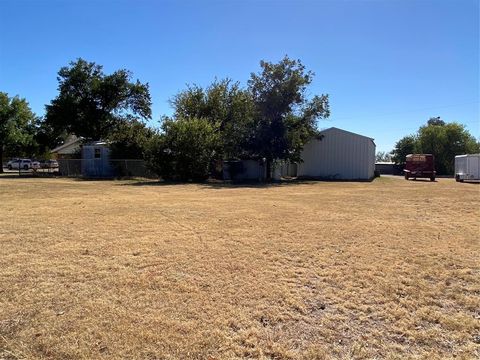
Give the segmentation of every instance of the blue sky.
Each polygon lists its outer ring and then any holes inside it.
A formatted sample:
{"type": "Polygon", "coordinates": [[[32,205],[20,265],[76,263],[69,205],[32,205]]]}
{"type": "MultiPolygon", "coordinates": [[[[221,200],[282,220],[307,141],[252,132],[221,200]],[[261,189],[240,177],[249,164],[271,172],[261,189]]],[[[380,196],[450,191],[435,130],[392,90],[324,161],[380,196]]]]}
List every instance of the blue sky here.
{"type": "Polygon", "coordinates": [[[334,126],[376,138],[377,150],[389,151],[400,137],[413,132],[432,116],[441,116],[444,120],[462,122],[476,138],[480,137],[479,78],[479,0],[431,0],[297,1],[292,0],[266,1],[194,1],[100,0],[94,1],[40,0],[0,0],[0,91],[25,97],[37,114],[44,115],[44,105],[57,95],[56,75],[60,67],[79,57],[102,64],[107,73],[122,68],[132,70],[134,77],[150,84],[153,106],[152,125],[157,125],[161,115],[171,113],[168,99],[188,83],[207,85],[215,78],[229,77],[245,85],[250,73],[259,71],[259,60],[278,61],[286,54],[303,62],[316,76],[309,91],[313,94],[329,93],[332,117],[319,123],[320,128],[334,126]]]}

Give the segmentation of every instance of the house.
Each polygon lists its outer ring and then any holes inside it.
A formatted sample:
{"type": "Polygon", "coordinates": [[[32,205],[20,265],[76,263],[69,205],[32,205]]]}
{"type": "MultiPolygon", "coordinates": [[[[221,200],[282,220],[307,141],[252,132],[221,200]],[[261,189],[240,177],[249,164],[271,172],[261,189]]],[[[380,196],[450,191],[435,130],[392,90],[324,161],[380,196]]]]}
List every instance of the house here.
{"type": "Polygon", "coordinates": [[[76,157],[80,154],[83,138],[73,135],[69,135],[63,144],[51,150],[51,153],[55,159],[68,159],[76,157]]]}
{"type": "Polygon", "coordinates": [[[297,177],[302,178],[310,178],[340,180],[370,180],[374,178],[375,162],[375,150],[376,146],[372,138],[333,127],[325,130],[321,131],[319,137],[311,140],[305,145],[301,153],[301,158],[303,161],[298,164],[297,173],[297,177]]]}
{"type": "Polygon", "coordinates": [[[105,178],[112,177],[116,174],[110,160],[110,151],[107,143],[103,141],[92,141],[88,142],[83,138],[70,135],[64,143],[51,151],[53,157],[57,159],[59,164],[59,172],[66,176],[82,176],[88,178],[105,178]]]}

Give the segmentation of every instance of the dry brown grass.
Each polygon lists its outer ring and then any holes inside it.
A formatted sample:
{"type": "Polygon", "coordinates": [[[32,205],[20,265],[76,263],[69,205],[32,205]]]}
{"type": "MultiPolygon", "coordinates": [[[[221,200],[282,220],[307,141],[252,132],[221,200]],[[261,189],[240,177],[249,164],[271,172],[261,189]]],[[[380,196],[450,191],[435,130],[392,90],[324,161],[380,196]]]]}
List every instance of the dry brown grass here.
{"type": "Polygon", "coordinates": [[[480,326],[479,226],[480,186],[444,180],[435,183],[382,178],[371,183],[309,183],[262,187],[236,187],[208,185],[142,185],[135,182],[103,181],[95,182],[60,179],[0,179],[0,358],[55,359],[232,359],[247,358],[280,359],[366,358],[391,359],[416,358],[474,358],[479,356],[480,326]]]}

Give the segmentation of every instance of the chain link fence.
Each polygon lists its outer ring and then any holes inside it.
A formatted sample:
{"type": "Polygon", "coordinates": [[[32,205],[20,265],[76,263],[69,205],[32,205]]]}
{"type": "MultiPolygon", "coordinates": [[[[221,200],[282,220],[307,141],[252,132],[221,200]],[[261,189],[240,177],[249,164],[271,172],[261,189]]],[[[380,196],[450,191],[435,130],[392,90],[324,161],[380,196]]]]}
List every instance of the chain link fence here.
{"type": "Polygon", "coordinates": [[[122,160],[109,160],[112,166],[116,175],[122,177],[133,177],[150,178],[155,179],[153,178],[158,178],[158,175],[152,172],[148,167],[145,161],[141,160],[124,159],[122,160]]]}
{"type": "Polygon", "coordinates": [[[144,160],[138,159],[112,159],[104,162],[102,159],[58,159],[59,166],[58,171],[61,176],[74,177],[97,178],[110,178],[129,177],[152,178],[158,178],[158,176],[149,170],[144,160]]]}
{"type": "Polygon", "coordinates": [[[156,174],[149,170],[144,160],[138,159],[114,159],[105,161],[102,159],[57,159],[58,167],[50,168],[30,168],[8,169],[7,165],[4,166],[4,172],[12,175],[27,176],[56,176],[92,178],[120,178],[127,177],[150,178],[154,179],[159,177],[156,174]]]}

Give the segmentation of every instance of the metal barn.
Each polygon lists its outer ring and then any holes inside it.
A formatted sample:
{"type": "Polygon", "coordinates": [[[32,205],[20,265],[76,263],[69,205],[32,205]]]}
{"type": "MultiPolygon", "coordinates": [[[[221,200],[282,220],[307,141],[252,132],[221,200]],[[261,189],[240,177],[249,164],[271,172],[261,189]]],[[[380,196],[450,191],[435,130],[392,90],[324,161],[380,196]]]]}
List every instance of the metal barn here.
{"type": "Polygon", "coordinates": [[[370,180],[374,177],[375,163],[375,144],[372,138],[333,127],[320,132],[321,139],[313,139],[305,145],[301,155],[303,162],[298,164],[297,176],[305,178],[313,178],[337,180],[370,180]]]}

